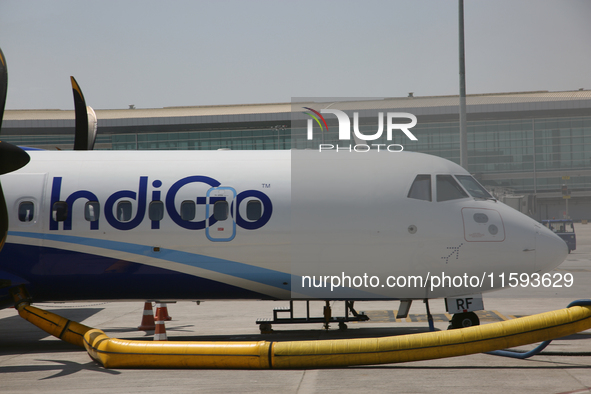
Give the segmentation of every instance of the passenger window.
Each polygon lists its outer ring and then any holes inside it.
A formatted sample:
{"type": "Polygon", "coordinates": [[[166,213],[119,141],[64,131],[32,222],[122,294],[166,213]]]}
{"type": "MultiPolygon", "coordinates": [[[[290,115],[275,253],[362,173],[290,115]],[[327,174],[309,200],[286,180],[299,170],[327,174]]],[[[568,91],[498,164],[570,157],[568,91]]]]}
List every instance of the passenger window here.
{"type": "Polygon", "coordinates": [[[195,219],[196,213],[196,205],[194,201],[188,200],[186,200],[181,203],[181,216],[182,220],[189,221],[191,221],[195,219]]]}
{"type": "Polygon", "coordinates": [[[250,200],[252,201],[248,201],[246,209],[246,215],[248,220],[250,220],[254,221],[260,219],[262,215],[262,205],[260,201],[258,200],[250,200]]]}
{"type": "Polygon", "coordinates": [[[164,213],[164,205],[162,201],[152,201],[149,206],[149,219],[153,221],[159,221],[163,219],[164,213]]]}
{"type": "Polygon", "coordinates": [[[481,186],[472,176],[468,175],[455,175],[462,185],[469,193],[472,197],[476,198],[491,199],[492,197],[485,188],[481,186]]]}
{"type": "Polygon", "coordinates": [[[85,216],[85,220],[89,221],[90,222],[98,221],[99,220],[100,212],[100,205],[98,201],[90,201],[85,204],[84,214],[85,216]]]}
{"type": "Polygon", "coordinates": [[[34,217],[34,203],[29,201],[24,201],[19,204],[18,216],[20,221],[23,222],[29,222],[33,221],[34,217]]]}
{"type": "Polygon", "coordinates": [[[227,201],[217,201],[214,205],[214,218],[218,221],[223,221],[227,219],[229,214],[229,210],[228,203],[227,201]]]}
{"type": "Polygon", "coordinates": [[[122,201],[117,204],[117,220],[121,222],[126,222],[131,220],[132,212],[132,205],[130,201],[122,201]]]}
{"type": "Polygon", "coordinates": [[[409,198],[428,201],[432,201],[431,192],[431,175],[417,175],[411,187],[407,196],[409,198]]]}
{"type": "Polygon", "coordinates": [[[466,193],[457,182],[451,175],[436,175],[437,199],[438,202],[451,200],[465,198],[469,197],[466,193]]]}
{"type": "Polygon", "coordinates": [[[68,204],[64,201],[58,201],[53,204],[52,211],[52,217],[54,221],[56,221],[61,222],[66,220],[68,215],[68,204]]]}

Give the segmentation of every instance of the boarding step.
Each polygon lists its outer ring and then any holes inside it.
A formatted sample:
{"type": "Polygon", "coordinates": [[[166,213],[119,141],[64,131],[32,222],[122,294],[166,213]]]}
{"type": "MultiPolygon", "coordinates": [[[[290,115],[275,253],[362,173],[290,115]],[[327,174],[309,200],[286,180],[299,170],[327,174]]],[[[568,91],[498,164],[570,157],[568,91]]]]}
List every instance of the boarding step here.
{"type": "Polygon", "coordinates": [[[287,312],[291,311],[291,308],[290,307],[277,307],[272,310],[279,312],[285,311],[287,312]]]}
{"type": "Polygon", "coordinates": [[[278,320],[278,314],[281,313],[289,313],[290,315],[290,319],[293,318],[293,302],[290,302],[290,307],[277,307],[273,309],[273,314],[274,320],[278,320]]]}

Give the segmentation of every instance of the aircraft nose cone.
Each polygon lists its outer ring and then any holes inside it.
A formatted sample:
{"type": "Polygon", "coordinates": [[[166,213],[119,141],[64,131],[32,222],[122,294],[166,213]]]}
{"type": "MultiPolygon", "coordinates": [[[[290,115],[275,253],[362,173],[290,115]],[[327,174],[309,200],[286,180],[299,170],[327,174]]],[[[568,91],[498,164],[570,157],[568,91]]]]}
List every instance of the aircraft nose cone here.
{"type": "Polygon", "coordinates": [[[565,241],[545,227],[537,228],[536,239],[536,271],[540,270],[543,272],[548,272],[560,265],[565,259],[568,254],[568,247],[565,241]]]}

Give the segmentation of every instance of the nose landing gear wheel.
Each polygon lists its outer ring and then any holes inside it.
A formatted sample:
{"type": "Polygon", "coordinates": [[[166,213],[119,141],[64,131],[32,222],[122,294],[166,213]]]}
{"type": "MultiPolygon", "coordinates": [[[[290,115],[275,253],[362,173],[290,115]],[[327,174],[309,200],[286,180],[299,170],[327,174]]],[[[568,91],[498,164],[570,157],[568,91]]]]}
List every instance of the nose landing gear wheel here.
{"type": "Polygon", "coordinates": [[[447,329],[452,329],[463,328],[480,325],[479,317],[473,312],[468,312],[466,313],[462,313],[454,314],[447,329]]]}

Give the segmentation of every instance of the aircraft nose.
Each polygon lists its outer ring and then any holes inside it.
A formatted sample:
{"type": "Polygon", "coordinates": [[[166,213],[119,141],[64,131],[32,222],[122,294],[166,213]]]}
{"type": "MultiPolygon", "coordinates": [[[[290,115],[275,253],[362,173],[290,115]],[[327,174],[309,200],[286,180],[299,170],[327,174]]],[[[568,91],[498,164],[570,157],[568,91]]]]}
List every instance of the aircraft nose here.
{"type": "Polygon", "coordinates": [[[544,226],[536,226],[536,271],[548,272],[560,265],[565,259],[568,254],[568,247],[565,241],[544,226]]]}

